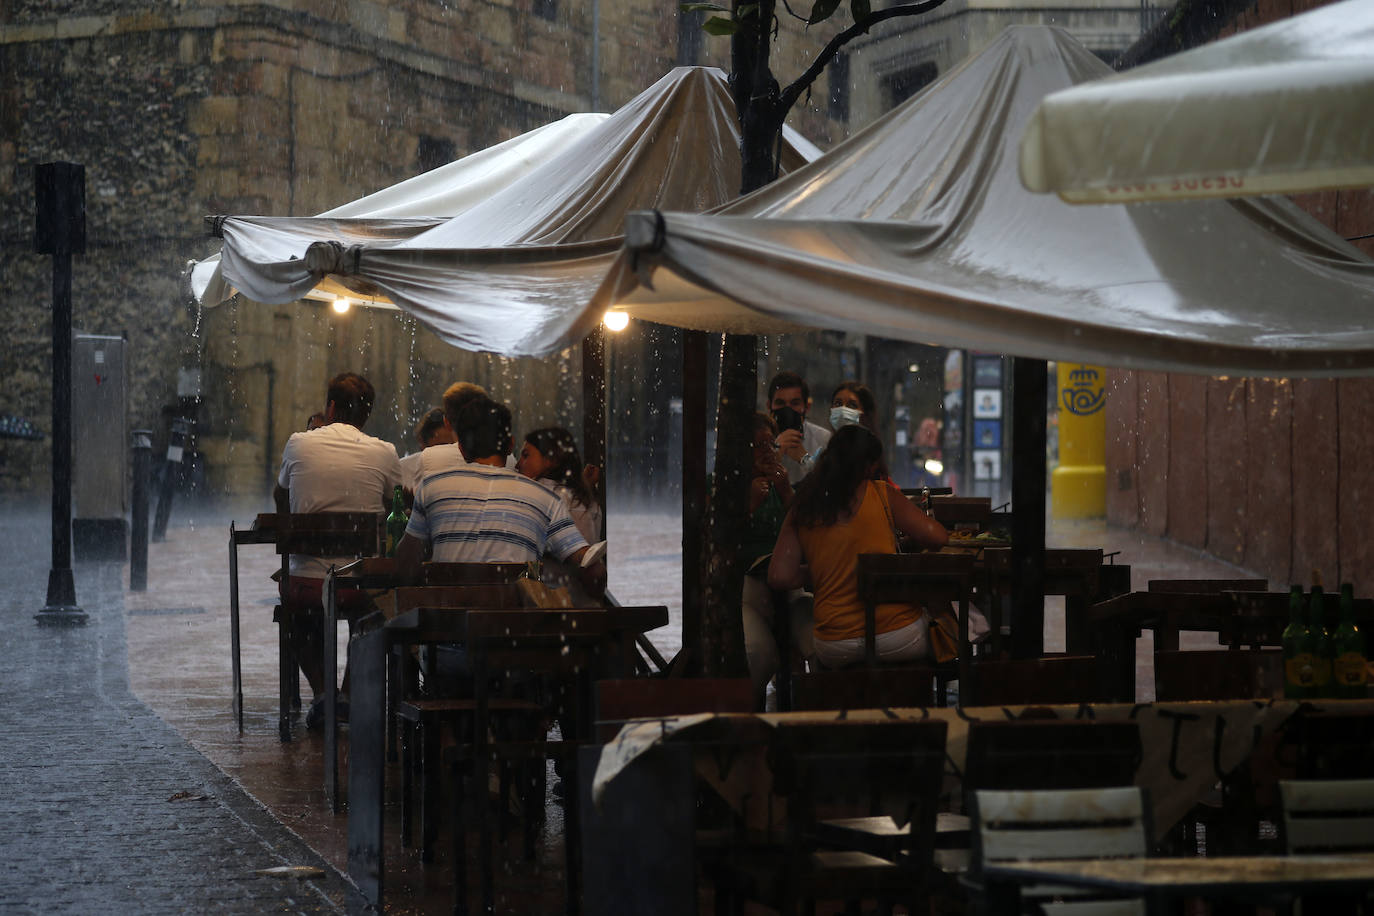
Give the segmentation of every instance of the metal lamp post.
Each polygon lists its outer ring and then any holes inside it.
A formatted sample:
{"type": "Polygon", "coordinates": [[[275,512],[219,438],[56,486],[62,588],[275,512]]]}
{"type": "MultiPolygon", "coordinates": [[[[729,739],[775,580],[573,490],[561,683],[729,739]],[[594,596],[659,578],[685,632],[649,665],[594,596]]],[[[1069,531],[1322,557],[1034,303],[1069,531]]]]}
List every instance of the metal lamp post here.
{"type": "Polygon", "coordinates": [[[53,256],[53,304],[52,455],[52,560],[45,606],[34,616],[40,625],[85,625],[89,616],[77,605],[72,566],[72,415],[71,404],[72,374],[71,255],[85,252],[85,229],[84,165],[61,162],[40,164],[35,167],[36,209],[35,251],[53,256]]]}

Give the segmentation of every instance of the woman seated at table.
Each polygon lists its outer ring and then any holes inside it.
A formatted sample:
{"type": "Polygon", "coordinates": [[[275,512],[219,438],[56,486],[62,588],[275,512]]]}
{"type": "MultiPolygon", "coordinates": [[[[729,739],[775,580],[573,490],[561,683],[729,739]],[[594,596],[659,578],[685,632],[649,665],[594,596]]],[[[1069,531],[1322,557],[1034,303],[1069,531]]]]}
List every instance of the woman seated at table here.
{"type": "MultiPolygon", "coordinates": [[[[895,553],[895,528],[908,536],[920,547],[939,548],[949,539],[942,525],[916,508],[883,478],[882,444],[864,425],[846,425],[834,434],[811,474],[798,486],[795,499],[776,543],[768,574],[769,586],[780,590],[805,585],[808,565],[814,593],[814,655],[823,667],[838,668],[863,660],[864,604],[857,592],[857,560],[859,553],[895,553]]],[[[921,659],[930,654],[926,617],[920,605],[902,603],[878,605],[875,612],[877,657],[886,661],[921,659]]]]}
{"type": "MultiPolygon", "coordinates": [[[[603,539],[603,512],[584,476],[584,467],[573,436],[565,428],[549,427],[532,431],[526,435],[515,467],[519,473],[551,488],[562,501],[579,532],[588,543],[593,545],[603,539]]],[[[567,590],[573,607],[594,607],[602,604],[600,597],[590,593],[583,587],[577,564],[564,563],[549,554],[542,558],[541,582],[548,586],[567,590]]]]}
{"type": "Polygon", "coordinates": [[[603,512],[586,480],[584,467],[573,436],[565,428],[549,427],[535,430],[527,434],[518,457],[516,469],[523,475],[551,486],[564,502],[578,530],[590,545],[602,539],[603,512]]]}

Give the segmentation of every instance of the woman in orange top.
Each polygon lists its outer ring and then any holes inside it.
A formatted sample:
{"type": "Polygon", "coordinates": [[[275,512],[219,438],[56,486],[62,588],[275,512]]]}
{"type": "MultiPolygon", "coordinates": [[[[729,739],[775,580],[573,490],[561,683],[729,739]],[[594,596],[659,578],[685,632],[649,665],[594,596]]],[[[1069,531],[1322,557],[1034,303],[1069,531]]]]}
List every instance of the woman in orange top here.
{"type": "MultiPolygon", "coordinates": [[[[802,564],[808,564],[815,597],[815,656],[823,666],[836,669],[863,658],[864,606],[857,593],[857,556],[862,553],[895,553],[894,526],[924,547],[939,548],[949,539],[942,525],[916,508],[882,477],[882,444],[865,426],[848,425],[835,432],[812,472],[798,487],[792,509],[786,517],[771,560],[768,577],[770,588],[783,589],[802,587],[807,577],[802,564]]],[[[907,660],[928,656],[927,619],[921,607],[911,604],[883,604],[876,607],[876,650],[882,660],[907,660]]]]}

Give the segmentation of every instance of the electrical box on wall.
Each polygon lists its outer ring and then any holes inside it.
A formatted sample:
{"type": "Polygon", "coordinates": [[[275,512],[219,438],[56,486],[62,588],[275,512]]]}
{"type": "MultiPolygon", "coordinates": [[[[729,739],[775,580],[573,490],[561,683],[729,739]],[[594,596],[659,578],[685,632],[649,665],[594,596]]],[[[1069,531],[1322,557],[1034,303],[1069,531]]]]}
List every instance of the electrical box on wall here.
{"type": "Polygon", "coordinates": [[[128,496],[128,475],[126,343],[125,337],[76,333],[73,338],[72,361],[72,452],[73,547],[76,560],[121,561],[126,560],[128,496]]]}

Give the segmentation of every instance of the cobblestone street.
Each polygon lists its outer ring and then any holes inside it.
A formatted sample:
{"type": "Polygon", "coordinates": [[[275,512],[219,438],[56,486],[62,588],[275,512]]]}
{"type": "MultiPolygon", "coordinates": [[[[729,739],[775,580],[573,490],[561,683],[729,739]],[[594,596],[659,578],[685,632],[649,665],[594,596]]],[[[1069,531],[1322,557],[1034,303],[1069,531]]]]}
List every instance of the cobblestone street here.
{"type": "Polygon", "coordinates": [[[308,913],[341,912],[347,904],[343,883],[330,874],[325,861],[130,691],[126,652],[123,568],[112,564],[80,565],[77,570],[77,600],[90,617],[87,627],[40,628],[32,616],[44,603],[51,550],[46,519],[7,510],[0,537],[16,571],[0,600],[6,617],[0,652],[6,674],[0,683],[0,784],[0,821],[5,867],[0,874],[0,911],[13,914],[308,913]],[[259,870],[285,866],[323,868],[323,881],[260,876],[259,870]]]}

